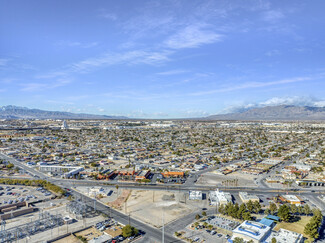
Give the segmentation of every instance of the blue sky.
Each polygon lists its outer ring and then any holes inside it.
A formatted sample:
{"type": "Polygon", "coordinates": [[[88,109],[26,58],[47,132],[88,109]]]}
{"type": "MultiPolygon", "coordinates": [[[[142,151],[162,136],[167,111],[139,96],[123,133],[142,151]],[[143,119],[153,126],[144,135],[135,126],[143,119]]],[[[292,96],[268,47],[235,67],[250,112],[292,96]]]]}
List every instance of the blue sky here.
{"type": "Polygon", "coordinates": [[[325,17],[323,11],[325,7],[325,0],[306,1],[272,1],[254,0],[232,1],[186,0],[142,1],[127,0],[119,1],[111,0],[99,1],[72,0],[68,1],[48,0],[0,0],[0,105],[15,105],[42,109],[148,118],[179,118],[203,116],[268,105],[287,104],[325,106],[325,17]]]}

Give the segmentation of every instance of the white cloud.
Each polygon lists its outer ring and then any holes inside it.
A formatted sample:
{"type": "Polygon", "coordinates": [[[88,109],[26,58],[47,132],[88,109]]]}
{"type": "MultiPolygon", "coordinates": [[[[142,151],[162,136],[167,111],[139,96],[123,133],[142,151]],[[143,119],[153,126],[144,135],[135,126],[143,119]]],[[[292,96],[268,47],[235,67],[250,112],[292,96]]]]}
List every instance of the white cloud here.
{"type": "Polygon", "coordinates": [[[293,96],[291,97],[274,97],[258,104],[260,106],[269,106],[284,105],[288,105],[307,106],[314,106],[321,107],[325,105],[325,101],[324,100],[320,100],[310,97],[293,96]]]}
{"type": "Polygon", "coordinates": [[[266,55],[270,57],[275,56],[277,56],[281,54],[282,53],[278,50],[271,50],[267,52],[266,51],[266,55]]]}
{"type": "Polygon", "coordinates": [[[9,60],[10,59],[0,59],[0,68],[2,66],[6,66],[8,64],[9,60]]]}
{"type": "Polygon", "coordinates": [[[184,110],[186,111],[181,111],[180,113],[182,117],[189,118],[201,117],[205,117],[210,115],[211,114],[206,111],[202,110],[184,110]]]}
{"type": "Polygon", "coordinates": [[[102,12],[99,16],[103,18],[108,19],[113,21],[117,20],[117,15],[112,13],[104,12],[102,12]]]}
{"type": "Polygon", "coordinates": [[[0,79],[0,83],[7,84],[13,83],[13,82],[17,80],[18,79],[10,78],[5,78],[1,80],[0,79]]]}
{"type": "Polygon", "coordinates": [[[188,72],[187,70],[183,70],[177,69],[179,70],[175,69],[177,70],[172,70],[156,73],[159,75],[167,76],[172,75],[174,75],[186,73],[188,72]]]}
{"type": "Polygon", "coordinates": [[[46,74],[38,75],[37,78],[50,78],[66,76],[70,75],[74,73],[86,73],[90,72],[95,69],[108,66],[122,64],[139,64],[158,65],[170,60],[169,57],[172,53],[171,51],[147,51],[137,50],[121,53],[107,53],[100,56],[94,57],[89,58],[75,63],[70,64],[60,70],[52,72],[46,74]]]}
{"type": "Polygon", "coordinates": [[[325,107],[325,100],[323,99],[317,99],[312,97],[298,96],[292,96],[288,97],[274,97],[264,101],[255,103],[241,103],[229,106],[220,113],[224,113],[241,112],[248,110],[252,108],[256,108],[270,106],[288,105],[299,106],[321,107],[325,107]]]}
{"type": "Polygon", "coordinates": [[[276,22],[284,18],[285,17],[283,13],[281,11],[277,10],[269,10],[263,13],[263,20],[267,21],[268,22],[276,22]]]}
{"type": "Polygon", "coordinates": [[[60,41],[56,43],[57,46],[70,47],[88,48],[94,47],[98,45],[98,42],[80,43],[82,42],[74,41],[60,41]]]}
{"type": "Polygon", "coordinates": [[[72,82],[71,80],[67,79],[58,79],[54,82],[48,83],[39,83],[33,82],[29,83],[25,83],[19,84],[24,88],[21,88],[21,91],[33,92],[37,91],[41,91],[50,89],[54,89],[60,87],[65,86],[72,82]]]}
{"type": "Polygon", "coordinates": [[[311,77],[295,77],[295,78],[279,80],[266,82],[250,82],[242,84],[237,85],[233,85],[226,87],[218,89],[205,91],[201,91],[193,93],[190,95],[196,96],[207,95],[211,94],[228,92],[252,88],[258,88],[276,85],[277,85],[300,82],[310,80],[313,78],[311,77]]]}
{"type": "Polygon", "coordinates": [[[209,44],[221,41],[223,36],[214,32],[214,31],[208,29],[206,25],[198,24],[194,25],[191,25],[186,27],[165,41],[165,45],[169,48],[175,49],[188,48],[195,48],[205,44],[209,44]]]}

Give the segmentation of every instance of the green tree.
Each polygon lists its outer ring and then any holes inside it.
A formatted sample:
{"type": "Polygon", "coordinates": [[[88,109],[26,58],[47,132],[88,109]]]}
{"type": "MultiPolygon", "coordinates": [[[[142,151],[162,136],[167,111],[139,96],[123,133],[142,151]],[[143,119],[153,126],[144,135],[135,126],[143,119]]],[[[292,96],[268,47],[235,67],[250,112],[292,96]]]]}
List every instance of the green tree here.
{"type": "Polygon", "coordinates": [[[207,216],[207,214],[204,210],[202,213],[202,216],[207,216]]]}
{"type": "Polygon", "coordinates": [[[254,209],[254,206],[252,201],[250,200],[249,200],[246,206],[247,206],[247,210],[252,213],[254,209]]]}
{"type": "Polygon", "coordinates": [[[199,220],[201,217],[198,213],[195,217],[196,220],[199,220]]]}
{"type": "Polygon", "coordinates": [[[250,212],[246,211],[248,212],[243,213],[242,217],[243,217],[244,220],[251,220],[252,218],[250,212]]]}
{"type": "Polygon", "coordinates": [[[290,211],[289,206],[288,206],[285,204],[281,206],[278,211],[278,215],[280,218],[282,220],[286,222],[288,222],[290,220],[291,214],[290,216],[290,211]]]}
{"type": "Polygon", "coordinates": [[[247,211],[246,206],[244,203],[242,204],[241,204],[237,213],[237,218],[239,219],[243,219],[243,214],[247,211]]]}
{"type": "Polygon", "coordinates": [[[298,212],[298,208],[295,204],[291,204],[293,205],[290,205],[290,210],[292,214],[296,214],[298,212]]]}
{"type": "Polygon", "coordinates": [[[10,163],[7,165],[6,166],[10,171],[14,166],[14,164],[10,163]]]}
{"type": "Polygon", "coordinates": [[[267,215],[271,214],[270,213],[270,210],[268,208],[264,210],[264,214],[267,215]]]}
{"type": "Polygon", "coordinates": [[[298,209],[298,214],[300,215],[304,214],[304,207],[303,206],[299,206],[298,209]]]}
{"type": "Polygon", "coordinates": [[[134,227],[130,225],[127,225],[122,228],[122,233],[123,237],[130,237],[135,235],[138,234],[138,230],[134,227]]]}
{"type": "Polygon", "coordinates": [[[271,214],[274,214],[276,212],[277,208],[276,204],[274,203],[270,203],[269,207],[271,214]]]}
{"type": "Polygon", "coordinates": [[[225,206],[223,204],[218,207],[218,212],[222,214],[225,214],[225,206]]]}
{"type": "Polygon", "coordinates": [[[244,243],[244,239],[239,237],[235,237],[233,241],[233,243],[244,243]]]}
{"type": "Polygon", "coordinates": [[[276,243],[277,242],[276,238],[273,237],[271,241],[271,243],[276,243]]]}
{"type": "Polygon", "coordinates": [[[307,203],[304,207],[304,214],[309,215],[312,213],[312,212],[308,204],[307,203]]]}
{"type": "Polygon", "coordinates": [[[261,206],[260,202],[256,201],[253,203],[254,211],[255,213],[259,213],[261,210],[261,206]]]}

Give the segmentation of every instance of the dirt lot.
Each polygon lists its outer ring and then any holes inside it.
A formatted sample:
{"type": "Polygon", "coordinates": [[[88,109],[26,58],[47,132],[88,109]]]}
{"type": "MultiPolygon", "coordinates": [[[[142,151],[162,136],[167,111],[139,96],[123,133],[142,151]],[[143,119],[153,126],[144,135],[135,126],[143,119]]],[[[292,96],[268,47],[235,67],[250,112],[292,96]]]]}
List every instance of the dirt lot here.
{"type": "Polygon", "coordinates": [[[162,227],[162,218],[164,213],[164,222],[165,224],[192,212],[195,207],[186,204],[178,202],[183,195],[183,193],[179,194],[179,193],[163,191],[138,191],[134,190],[136,191],[132,191],[127,201],[127,213],[130,213],[130,215],[157,227],[162,227]]]}
{"type": "Polygon", "coordinates": [[[92,227],[82,231],[75,234],[77,236],[81,236],[83,237],[88,241],[92,239],[101,235],[102,235],[102,232],[101,232],[95,228],[92,227]]]}
{"type": "Polygon", "coordinates": [[[306,224],[310,221],[311,217],[309,216],[300,216],[300,220],[296,222],[293,223],[281,222],[276,225],[274,229],[275,230],[277,231],[278,230],[281,228],[282,228],[299,233],[303,234],[304,236],[304,237],[308,238],[308,236],[304,234],[304,228],[306,224]]]}
{"type": "MultiPolygon", "coordinates": [[[[243,174],[239,172],[235,172],[228,175],[222,175],[209,172],[203,175],[197,180],[197,184],[212,185],[216,186],[217,185],[221,186],[223,181],[229,181],[238,179],[238,185],[244,185],[250,187],[256,187],[256,185],[254,182],[254,176],[246,174],[243,174]]],[[[230,183],[229,186],[233,186],[230,183]]]]}

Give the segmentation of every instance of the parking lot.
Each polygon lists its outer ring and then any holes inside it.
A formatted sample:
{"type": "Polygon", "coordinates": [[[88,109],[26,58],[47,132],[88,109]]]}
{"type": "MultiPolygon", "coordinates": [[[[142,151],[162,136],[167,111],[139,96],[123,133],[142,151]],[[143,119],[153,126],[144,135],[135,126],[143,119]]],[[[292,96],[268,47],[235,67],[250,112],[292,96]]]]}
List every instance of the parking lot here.
{"type": "Polygon", "coordinates": [[[207,223],[217,227],[225,229],[231,231],[239,225],[240,223],[236,221],[231,220],[218,216],[210,216],[206,221],[207,223]]]}
{"type": "Polygon", "coordinates": [[[23,202],[25,201],[31,203],[37,201],[46,199],[50,199],[53,195],[52,193],[42,188],[31,187],[27,186],[11,185],[1,185],[0,188],[0,205],[4,205],[11,204],[19,202],[23,202]]]}
{"type": "Polygon", "coordinates": [[[226,237],[227,236],[216,231],[204,230],[196,230],[188,227],[185,229],[181,231],[184,232],[183,237],[190,239],[194,242],[205,242],[209,243],[220,242],[225,242],[227,241],[226,237]]]}

